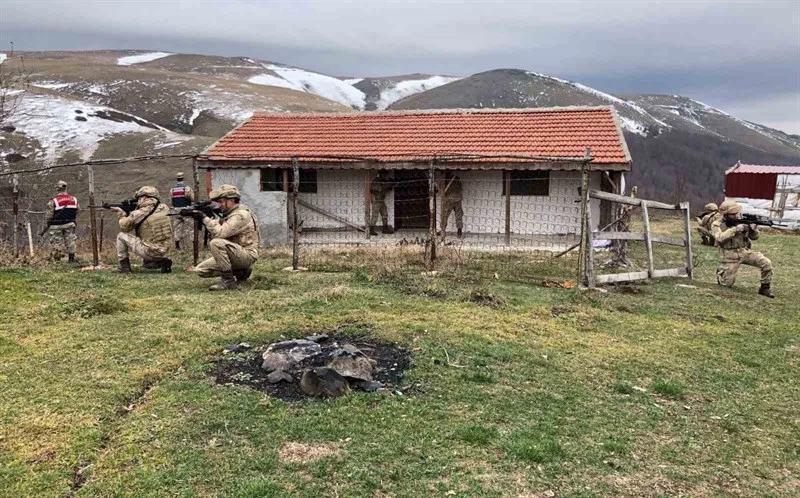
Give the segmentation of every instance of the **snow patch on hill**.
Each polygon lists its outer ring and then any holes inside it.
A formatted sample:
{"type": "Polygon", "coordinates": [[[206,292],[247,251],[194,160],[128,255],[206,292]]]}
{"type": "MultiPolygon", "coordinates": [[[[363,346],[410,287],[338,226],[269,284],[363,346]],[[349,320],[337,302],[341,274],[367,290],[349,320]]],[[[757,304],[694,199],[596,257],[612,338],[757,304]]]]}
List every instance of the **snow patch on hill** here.
{"type": "Polygon", "coordinates": [[[7,58],[7,54],[3,53],[0,53],[0,64],[2,64],[7,58]]]}
{"type": "Polygon", "coordinates": [[[52,165],[60,154],[72,150],[77,152],[83,160],[89,160],[104,137],[121,133],[151,132],[155,131],[152,127],[142,126],[139,122],[150,124],[143,120],[107,107],[88,105],[82,102],[49,95],[26,95],[9,121],[16,128],[15,133],[22,133],[38,141],[42,148],[37,154],[45,165],[52,165]],[[130,117],[131,121],[110,119],[99,116],[108,116],[110,112],[130,117]]]}
{"type": "Polygon", "coordinates": [[[149,62],[172,55],[172,53],[160,52],[151,52],[153,53],[148,53],[122,57],[117,59],[117,65],[127,66],[142,63],[149,62]]]}
{"type": "Polygon", "coordinates": [[[356,109],[363,110],[365,105],[365,94],[356,88],[342,80],[333,77],[296,68],[284,67],[271,64],[263,64],[263,67],[277,74],[279,78],[266,74],[251,77],[248,81],[252,83],[288,88],[314,94],[338,102],[356,109]]]}
{"type": "Polygon", "coordinates": [[[393,103],[406,97],[444,85],[462,79],[456,77],[432,76],[428,78],[417,80],[407,80],[399,82],[382,90],[380,94],[380,98],[376,103],[377,110],[385,110],[393,103]]]}

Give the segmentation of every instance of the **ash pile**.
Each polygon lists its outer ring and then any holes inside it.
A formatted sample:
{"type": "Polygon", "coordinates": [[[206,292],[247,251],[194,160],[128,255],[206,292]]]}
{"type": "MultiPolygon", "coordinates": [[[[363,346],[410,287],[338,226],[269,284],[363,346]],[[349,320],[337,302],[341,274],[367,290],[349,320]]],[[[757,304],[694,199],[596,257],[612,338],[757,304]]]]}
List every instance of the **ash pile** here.
{"type": "Polygon", "coordinates": [[[378,342],[365,338],[349,337],[332,337],[324,334],[278,342],[255,348],[243,343],[226,347],[222,359],[218,362],[217,381],[221,383],[245,384],[268,393],[274,397],[292,401],[309,397],[328,398],[346,395],[354,391],[361,391],[389,396],[403,396],[411,387],[402,385],[403,372],[410,367],[410,352],[392,344],[378,342]]]}

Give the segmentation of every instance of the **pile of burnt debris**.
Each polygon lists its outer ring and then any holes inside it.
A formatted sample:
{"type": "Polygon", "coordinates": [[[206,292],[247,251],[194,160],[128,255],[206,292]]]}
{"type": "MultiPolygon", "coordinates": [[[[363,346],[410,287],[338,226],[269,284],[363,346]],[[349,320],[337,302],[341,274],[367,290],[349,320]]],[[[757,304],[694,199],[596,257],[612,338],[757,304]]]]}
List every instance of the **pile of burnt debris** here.
{"type": "Polygon", "coordinates": [[[356,390],[390,396],[401,396],[407,393],[411,386],[403,385],[403,374],[411,365],[410,351],[392,344],[377,341],[364,337],[342,337],[322,334],[309,336],[303,339],[286,340],[254,348],[245,343],[230,345],[225,348],[221,357],[216,363],[214,374],[218,383],[227,384],[231,383],[246,385],[265,392],[271,396],[289,401],[294,401],[310,397],[338,397],[356,390]]]}

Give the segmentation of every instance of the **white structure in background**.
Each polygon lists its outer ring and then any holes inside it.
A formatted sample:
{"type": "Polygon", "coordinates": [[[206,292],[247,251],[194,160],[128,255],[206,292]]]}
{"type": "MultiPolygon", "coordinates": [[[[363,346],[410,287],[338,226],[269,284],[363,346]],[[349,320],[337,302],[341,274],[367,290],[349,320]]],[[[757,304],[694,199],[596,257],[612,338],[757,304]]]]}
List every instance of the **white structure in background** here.
{"type": "Polygon", "coordinates": [[[739,162],[725,172],[725,190],[726,200],[732,200],[742,204],[744,213],[757,215],[774,221],[780,225],[792,228],[800,228],[800,166],[749,165],[739,162]]]}

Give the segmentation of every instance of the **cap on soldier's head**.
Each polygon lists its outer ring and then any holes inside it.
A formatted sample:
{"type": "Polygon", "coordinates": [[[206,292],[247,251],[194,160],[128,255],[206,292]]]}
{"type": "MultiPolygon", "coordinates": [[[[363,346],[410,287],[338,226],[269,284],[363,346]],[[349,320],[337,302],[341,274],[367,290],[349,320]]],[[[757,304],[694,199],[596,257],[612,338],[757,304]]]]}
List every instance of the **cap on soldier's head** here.
{"type": "Polygon", "coordinates": [[[209,196],[209,200],[215,201],[224,198],[231,198],[240,199],[241,197],[240,193],[237,187],[233,185],[225,184],[212,191],[209,196]]]}
{"type": "Polygon", "coordinates": [[[56,184],[56,188],[59,190],[63,190],[67,188],[67,184],[65,181],[61,180],[59,180],[56,184]]]}
{"type": "Polygon", "coordinates": [[[176,175],[176,179],[180,180],[184,178],[184,173],[182,172],[178,172],[176,175]]]}
{"type": "Polygon", "coordinates": [[[724,215],[725,214],[737,214],[742,211],[742,207],[737,203],[733,201],[724,201],[719,207],[719,212],[724,215]]]}
{"type": "Polygon", "coordinates": [[[717,211],[719,210],[718,206],[714,203],[709,203],[704,206],[704,210],[707,212],[717,211]]]}
{"type": "Polygon", "coordinates": [[[144,186],[136,191],[135,196],[136,198],[144,196],[146,197],[157,198],[159,197],[159,192],[155,187],[151,186],[144,186]]]}

